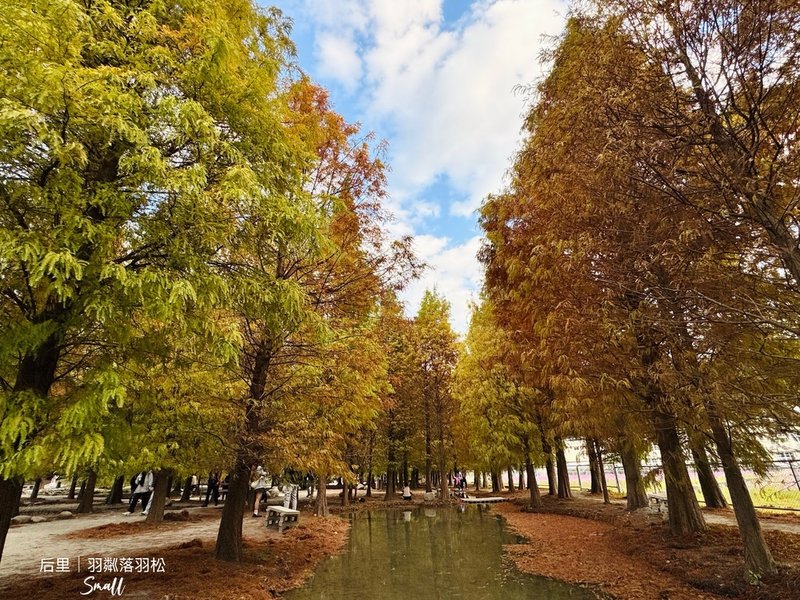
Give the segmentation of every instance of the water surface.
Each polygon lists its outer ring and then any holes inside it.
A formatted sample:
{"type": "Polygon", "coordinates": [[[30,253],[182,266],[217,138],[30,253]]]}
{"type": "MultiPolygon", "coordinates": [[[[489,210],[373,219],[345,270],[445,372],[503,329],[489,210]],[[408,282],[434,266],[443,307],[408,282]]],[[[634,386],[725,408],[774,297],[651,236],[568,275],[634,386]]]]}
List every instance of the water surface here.
{"type": "Polygon", "coordinates": [[[586,589],[518,572],[510,563],[502,559],[502,545],[516,543],[520,540],[505,529],[502,518],[483,505],[446,509],[416,508],[412,510],[386,510],[356,513],[351,516],[352,526],[346,551],[324,562],[305,586],[286,595],[289,600],[354,599],[373,598],[379,600],[452,600],[595,600],[596,596],[586,589]]]}

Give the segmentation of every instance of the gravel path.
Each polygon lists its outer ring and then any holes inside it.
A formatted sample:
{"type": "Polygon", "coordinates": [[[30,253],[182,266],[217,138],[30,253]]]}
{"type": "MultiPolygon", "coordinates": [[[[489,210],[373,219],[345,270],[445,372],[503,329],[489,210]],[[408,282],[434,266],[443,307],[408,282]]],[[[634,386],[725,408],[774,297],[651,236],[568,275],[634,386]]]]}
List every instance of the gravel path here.
{"type": "MultiPolygon", "coordinates": [[[[153,548],[185,542],[197,538],[205,541],[215,539],[219,523],[219,518],[206,518],[200,521],[173,523],[166,527],[99,539],[83,539],[66,537],[70,533],[102,525],[145,520],[141,515],[124,516],[122,508],[118,511],[87,515],[69,519],[27,524],[10,528],[0,566],[0,577],[12,575],[39,573],[42,559],[68,557],[73,565],[77,557],[124,555],[133,557],[152,556],[153,548]]],[[[208,513],[220,514],[220,508],[191,509],[192,513],[212,516],[208,513]]],[[[259,519],[245,520],[245,533],[263,523],[259,519]]]]}

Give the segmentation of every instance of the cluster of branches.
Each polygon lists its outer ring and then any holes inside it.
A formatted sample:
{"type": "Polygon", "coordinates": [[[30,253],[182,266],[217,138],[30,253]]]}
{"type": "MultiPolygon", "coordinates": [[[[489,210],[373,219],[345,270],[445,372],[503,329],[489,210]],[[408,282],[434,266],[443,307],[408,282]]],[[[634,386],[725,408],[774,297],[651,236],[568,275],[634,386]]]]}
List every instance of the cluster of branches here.
{"type": "Polygon", "coordinates": [[[592,448],[620,453],[628,478],[630,509],[646,503],[639,475],[640,457],[655,443],[661,452],[672,532],[690,534],[706,527],[685,464],[689,452],[697,466],[707,505],[718,506],[725,502],[711,475],[710,462],[721,462],[744,544],[747,568],[756,574],[775,571],[742,474],[742,465],[764,471],[763,438],[797,431],[800,420],[797,369],[800,316],[800,248],[797,131],[800,114],[800,15],[794,2],[709,0],[668,3],[643,0],[599,0],[590,11],[573,15],[550,59],[550,73],[532,93],[534,101],[524,124],[529,136],[513,164],[509,189],[485,201],[481,219],[488,240],[480,255],[487,269],[485,299],[473,319],[465,369],[465,399],[496,433],[484,435],[485,443],[523,451],[525,460],[545,460],[551,452],[543,446],[567,436],[588,439],[592,448]]]}
{"type": "Polygon", "coordinates": [[[276,471],[287,466],[316,472],[322,480],[346,467],[349,435],[374,419],[388,376],[377,333],[379,305],[420,269],[407,240],[391,241],[383,238],[384,165],[372,142],[330,108],[325,91],[297,72],[287,21],[277,10],[261,10],[251,2],[64,0],[4,3],[0,16],[0,382],[0,554],[23,481],[51,472],[88,474],[88,510],[97,480],[145,468],[156,470],[155,495],[148,519],[162,518],[168,478],[205,469],[229,471],[231,479],[216,548],[217,558],[237,561],[241,555],[241,524],[252,466],[263,464],[276,471]]]}

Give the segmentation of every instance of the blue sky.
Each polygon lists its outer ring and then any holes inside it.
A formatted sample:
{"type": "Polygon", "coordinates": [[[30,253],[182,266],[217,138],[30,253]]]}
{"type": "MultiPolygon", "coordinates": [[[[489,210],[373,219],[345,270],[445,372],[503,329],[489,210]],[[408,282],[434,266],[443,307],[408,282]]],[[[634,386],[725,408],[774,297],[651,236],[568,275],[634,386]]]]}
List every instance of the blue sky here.
{"type": "Polygon", "coordinates": [[[548,42],[545,36],[559,35],[568,9],[560,0],[287,0],[276,3],[294,22],[293,35],[301,68],[328,89],[337,112],[388,142],[389,192],[387,207],[395,216],[393,235],[414,234],[417,254],[431,266],[422,279],[411,283],[403,296],[409,314],[414,314],[425,289],[434,286],[451,301],[453,326],[462,334],[467,328],[469,302],[478,292],[483,274],[475,256],[481,242],[476,210],[487,193],[500,191],[511,159],[519,143],[525,97],[514,88],[535,82],[543,72],[538,53],[548,42]]]}

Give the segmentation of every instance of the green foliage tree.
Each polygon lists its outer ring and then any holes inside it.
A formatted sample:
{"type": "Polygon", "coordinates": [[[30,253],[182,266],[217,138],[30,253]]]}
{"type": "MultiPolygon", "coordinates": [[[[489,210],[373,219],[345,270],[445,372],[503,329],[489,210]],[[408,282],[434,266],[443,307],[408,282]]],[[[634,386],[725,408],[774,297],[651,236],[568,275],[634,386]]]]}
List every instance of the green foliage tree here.
{"type": "Polygon", "coordinates": [[[543,462],[540,443],[541,435],[535,416],[537,409],[536,399],[540,393],[524,384],[519,363],[512,358],[516,348],[510,335],[495,321],[491,302],[484,298],[480,305],[474,307],[464,347],[455,373],[457,397],[467,423],[466,431],[479,469],[497,472],[507,465],[520,462],[524,464],[529,485],[531,509],[540,509],[542,505],[534,470],[535,464],[543,462]]]}
{"type": "MultiPolygon", "coordinates": [[[[103,453],[104,437],[89,424],[124,403],[125,395],[116,372],[118,353],[142,336],[141,321],[159,320],[179,329],[193,320],[213,324],[203,316],[225,297],[224,284],[209,266],[237,230],[230,206],[257,188],[255,173],[266,172],[267,152],[257,153],[257,142],[244,136],[244,125],[260,133],[281,123],[271,94],[288,45],[276,15],[258,14],[248,2],[233,2],[221,7],[203,2],[129,4],[103,1],[87,3],[68,1],[4,3],[0,12],[0,115],[0,242],[2,339],[0,343],[0,446],[3,455],[0,464],[0,541],[8,528],[7,498],[16,478],[28,475],[43,451],[43,439],[67,430],[84,435],[65,463],[92,462],[103,453]]],[[[214,334],[217,347],[230,353],[230,338],[222,330],[214,334]]]]}
{"type": "Polygon", "coordinates": [[[414,321],[416,342],[418,346],[421,392],[422,392],[425,439],[426,477],[427,485],[430,486],[431,464],[435,454],[438,465],[440,498],[448,499],[448,459],[451,454],[452,444],[452,419],[458,407],[452,393],[453,374],[458,355],[457,340],[449,322],[450,306],[446,299],[434,291],[426,290],[414,321]]]}

